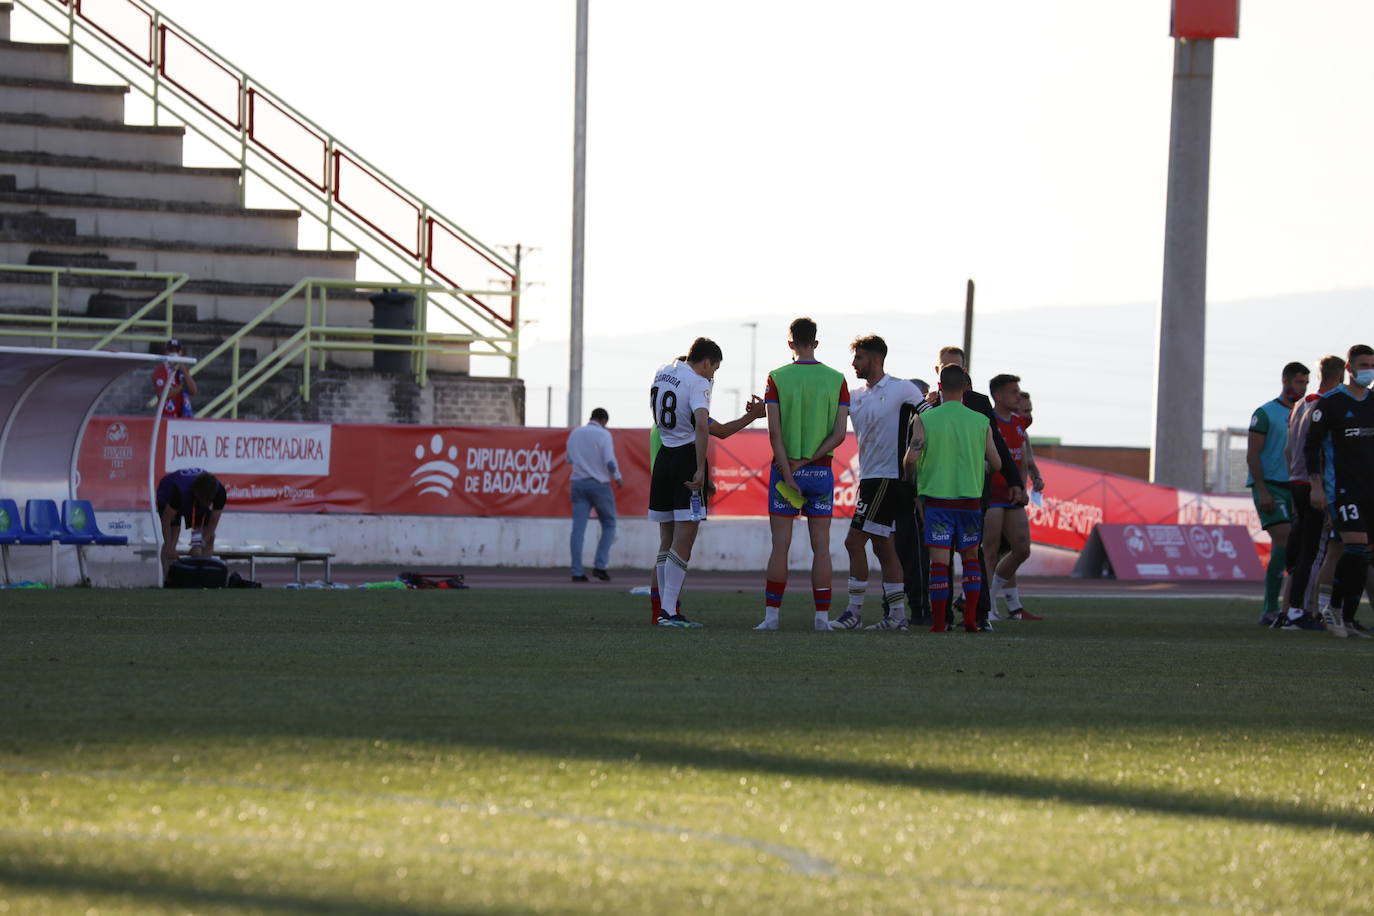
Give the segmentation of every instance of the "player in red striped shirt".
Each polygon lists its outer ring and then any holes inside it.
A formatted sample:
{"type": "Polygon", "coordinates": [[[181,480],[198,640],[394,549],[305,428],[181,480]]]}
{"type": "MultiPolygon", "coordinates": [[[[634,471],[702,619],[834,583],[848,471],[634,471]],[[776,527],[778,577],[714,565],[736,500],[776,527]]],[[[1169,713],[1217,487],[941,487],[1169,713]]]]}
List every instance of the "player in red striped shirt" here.
{"type": "MultiPolygon", "coordinates": [[[[1015,620],[1037,620],[1042,619],[1026,610],[1020,601],[1019,588],[1007,588],[1007,582],[1030,555],[1030,534],[1025,491],[1018,492],[1014,498],[1005,476],[1000,471],[991,475],[987,510],[984,523],[984,542],[994,553],[1004,537],[1010,549],[996,565],[992,579],[990,619],[997,619],[997,600],[999,593],[1006,599],[1009,618],[1015,620]]],[[[989,391],[993,404],[994,420],[1023,479],[1032,479],[1029,442],[1026,430],[1027,420],[1016,411],[1022,402],[1018,375],[1000,374],[989,381],[989,391]]]]}

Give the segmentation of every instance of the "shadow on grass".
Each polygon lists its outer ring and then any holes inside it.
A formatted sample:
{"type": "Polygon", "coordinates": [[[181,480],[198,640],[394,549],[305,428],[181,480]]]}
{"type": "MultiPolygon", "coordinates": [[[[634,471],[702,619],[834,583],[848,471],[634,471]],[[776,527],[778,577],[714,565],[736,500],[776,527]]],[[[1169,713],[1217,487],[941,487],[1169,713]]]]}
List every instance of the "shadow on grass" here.
{"type": "Polygon", "coordinates": [[[473,912],[500,914],[522,912],[510,907],[480,907],[465,901],[461,904],[424,906],[364,902],[353,899],[302,896],[296,894],[199,887],[158,873],[132,873],[100,870],[72,865],[59,867],[45,864],[18,864],[0,861],[0,888],[50,894],[66,893],[131,898],[135,905],[196,908],[231,907],[254,913],[329,914],[347,913],[362,916],[413,916],[420,913],[473,912]]]}
{"type": "Polygon", "coordinates": [[[905,789],[986,794],[1027,801],[1056,801],[1070,804],[1125,809],[1149,815],[1198,817],[1360,834],[1374,833],[1374,815],[1337,811],[1308,810],[1298,806],[1255,800],[1226,800],[1162,789],[1105,786],[1081,781],[999,773],[971,772],[930,765],[897,766],[856,761],[830,760],[720,748],[708,748],[670,741],[553,735],[528,736],[486,746],[493,749],[558,756],[574,755],[586,759],[621,759],[650,764],[730,771],[753,771],[784,777],[850,781],[905,789]]]}

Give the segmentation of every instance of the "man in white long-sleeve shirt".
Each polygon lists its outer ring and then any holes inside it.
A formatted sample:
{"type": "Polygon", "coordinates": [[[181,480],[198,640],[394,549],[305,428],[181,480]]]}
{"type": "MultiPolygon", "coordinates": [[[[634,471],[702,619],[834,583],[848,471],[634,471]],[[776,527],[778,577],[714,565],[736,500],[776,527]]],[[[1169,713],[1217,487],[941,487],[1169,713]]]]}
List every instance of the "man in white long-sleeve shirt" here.
{"type": "Polygon", "coordinates": [[[600,526],[600,535],[593,563],[593,575],[600,580],[609,581],[610,577],[606,569],[616,529],[616,507],[612,483],[622,488],[623,482],[615,455],[612,434],[605,428],[610,416],[602,407],[592,410],[589,423],[570,432],[566,447],[566,456],[571,472],[572,529],[570,539],[572,582],[589,582],[583,563],[583,543],[591,509],[595,508],[600,526]]]}

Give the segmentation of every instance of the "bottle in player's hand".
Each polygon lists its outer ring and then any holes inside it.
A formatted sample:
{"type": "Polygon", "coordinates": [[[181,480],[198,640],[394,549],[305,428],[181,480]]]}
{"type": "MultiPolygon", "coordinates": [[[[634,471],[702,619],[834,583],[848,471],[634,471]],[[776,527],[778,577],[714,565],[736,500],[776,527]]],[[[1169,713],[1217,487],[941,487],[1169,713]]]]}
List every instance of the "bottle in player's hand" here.
{"type": "Polygon", "coordinates": [[[701,496],[699,492],[691,492],[689,504],[690,508],[690,520],[694,522],[699,522],[703,520],[704,516],[701,496]]]}

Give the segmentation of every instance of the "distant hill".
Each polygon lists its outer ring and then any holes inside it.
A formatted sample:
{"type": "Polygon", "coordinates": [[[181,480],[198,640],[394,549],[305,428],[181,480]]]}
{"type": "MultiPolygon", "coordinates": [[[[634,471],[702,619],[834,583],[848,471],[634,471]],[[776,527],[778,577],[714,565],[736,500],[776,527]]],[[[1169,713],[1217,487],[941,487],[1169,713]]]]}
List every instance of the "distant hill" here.
{"type": "MultiPolygon", "coordinates": [[[[1036,399],[1037,434],[1061,437],[1066,444],[1149,446],[1153,437],[1154,378],[1157,305],[1143,304],[1094,306],[1055,306],[980,314],[975,319],[972,373],[980,390],[992,375],[1005,371],[1022,376],[1022,384],[1036,399]]],[[[1374,288],[1287,295],[1209,305],[1206,360],[1205,425],[1209,428],[1245,426],[1254,407],[1278,394],[1280,367],[1297,358],[1313,368],[1325,353],[1342,353],[1354,342],[1374,343],[1374,288]]],[[[745,391],[761,393],[766,372],[789,359],[785,344],[787,317],[739,314],[740,322],[716,322],[631,333],[605,333],[588,326],[584,362],[584,414],[594,406],[606,406],[615,426],[647,425],[647,380],[657,365],[683,352],[698,333],[719,341],[726,357],[717,378],[713,414],[732,417],[745,391]],[[757,383],[747,386],[751,332],[741,322],[758,320],[757,383]]],[[[820,327],[821,359],[848,371],[848,342],[859,334],[878,333],[889,342],[888,368],[893,374],[931,379],[937,348],[962,341],[962,310],[951,310],[920,314],[878,309],[841,313],[831,308],[808,310],[820,327]]],[[[544,424],[548,389],[553,387],[553,425],[563,425],[566,408],[567,339],[528,346],[520,357],[527,386],[527,423],[544,424]]]]}

